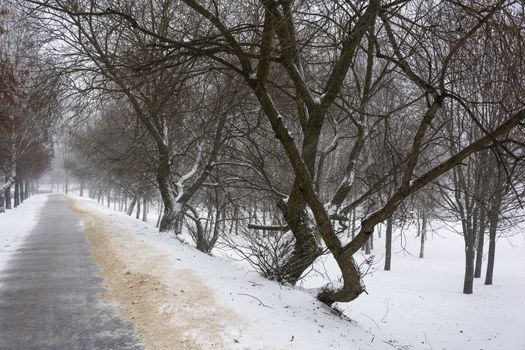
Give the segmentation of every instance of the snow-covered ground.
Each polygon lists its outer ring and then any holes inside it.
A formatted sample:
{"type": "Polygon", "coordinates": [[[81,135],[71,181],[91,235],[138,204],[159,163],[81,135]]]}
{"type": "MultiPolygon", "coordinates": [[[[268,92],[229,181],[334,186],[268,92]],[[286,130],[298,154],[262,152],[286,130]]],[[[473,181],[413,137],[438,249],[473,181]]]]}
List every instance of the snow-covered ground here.
{"type": "MultiPolygon", "coordinates": [[[[169,254],[174,265],[192,270],[215,292],[217,300],[224,306],[235,311],[247,324],[243,334],[238,337],[240,347],[251,349],[479,349],[487,350],[512,349],[525,349],[525,272],[525,236],[521,234],[498,241],[494,285],[485,287],[482,280],[476,280],[474,295],[462,295],[464,258],[462,237],[446,226],[434,227],[428,234],[425,259],[418,259],[419,240],[411,229],[396,234],[391,272],[382,271],[383,239],[375,239],[376,264],[365,278],[368,293],[354,302],[338,305],[352,321],[347,321],[335,316],[302,288],[290,289],[264,279],[244,266],[233,266],[233,262],[203,254],[165,234],[159,234],[152,226],[102,206],[91,200],[81,199],[82,204],[107,214],[109,220],[120,224],[146,242],[169,254]]],[[[300,283],[303,288],[315,288],[327,282],[325,273],[336,278],[334,262],[327,258],[315,268],[324,274],[311,273],[300,283]]]]}
{"type": "MultiPolygon", "coordinates": [[[[387,272],[382,270],[384,240],[376,238],[373,253],[376,262],[365,279],[368,294],[363,295],[354,302],[338,305],[352,321],[347,321],[335,316],[302,288],[291,289],[261,278],[247,267],[231,261],[205,255],[165,234],[159,234],[152,226],[84,198],[75,197],[82,205],[107,215],[108,220],[118,224],[135,234],[141,240],[168,254],[176,268],[189,269],[214,291],[217,302],[234,311],[244,322],[243,332],[234,336],[239,342],[236,348],[257,349],[442,349],[524,350],[525,345],[525,235],[520,232],[509,238],[499,238],[497,246],[494,286],[483,286],[483,278],[475,281],[474,295],[462,295],[464,259],[462,238],[448,226],[433,224],[433,229],[429,230],[424,259],[418,259],[419,240],[411,229],[395,233],[392,271],[387,272]]],[[[9,258],[37,222],[40,209],[45,203],[46,195],[35,195],[16,208],[0,215],[0,270],[4,268],[9,258]]],[[[311,273],[300,283],[304,289],[318,287],[327,282],[326,275],[337,278],[333,260],[326,257],[315,269],[324,273],[311,273]]]]}
{"type": "MultiPolygon", "coordinates": [[[[419,259],[419,238],[415,238],[414,230],[408,230],[404,233],[396,232],[396,238],[393,244],[392,271],[384,271],[381,264],[384,252],[384,239],[375,240],[376,249],[373,253],[378,261],[378,269],[364,278],[368,294],[363,295],[353,302],[340,306],[349,317],[384,340],[389,339],[394,343],[409,349],[478,349],[489,350],[510,349],[525,350],[525,242],[525,235],[521,232],[509,238],[500,238],[497,243],[493,286],[484,286],[486,255],[484,257],[482,278],[475,280],[474,295],[462,294],[464,270],[464,239],[448,226],[435,225],[428,235],[424,259],[419,259]]],[[[304,281],[303,286],[311,287],[327,281],[318,276],[310,276],[304,281]]],[[[323,271],[335,271],[333,259],[326,259],[323,271]]]]}
{"type": "Polygon", "coordinates": [[[6,212],[0,214],[0,271],[4,268],[11,255],[18,247],[25,237],[36,224],[39,216],[40,209],[45,203],[47,199],[47,195],[35,195],[24,201],[21,205],[16,208],[7,210],[6,212]]]}

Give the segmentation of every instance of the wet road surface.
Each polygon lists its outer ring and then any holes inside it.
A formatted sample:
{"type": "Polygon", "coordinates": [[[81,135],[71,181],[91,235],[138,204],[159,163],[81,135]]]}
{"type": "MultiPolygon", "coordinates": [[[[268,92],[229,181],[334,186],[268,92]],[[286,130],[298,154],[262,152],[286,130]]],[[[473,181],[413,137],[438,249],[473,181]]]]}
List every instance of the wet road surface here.
{"type": "Polygon", "coordinates": [[[5,350],[60,349],[68,350],[79,349],[93,350],[100,349],[144,349],[134,332],[131,324],[120,311],[118,305],[109,303],[101,299],[104,292],[101,278],[96,274],[100,271],[91,257],[88,242],[79,220],[69,208],[61,195],[49,195],[47,203],[43,207],[36,227],[12,256],[6,268],[0,272],[0,349],[5,350]]]}

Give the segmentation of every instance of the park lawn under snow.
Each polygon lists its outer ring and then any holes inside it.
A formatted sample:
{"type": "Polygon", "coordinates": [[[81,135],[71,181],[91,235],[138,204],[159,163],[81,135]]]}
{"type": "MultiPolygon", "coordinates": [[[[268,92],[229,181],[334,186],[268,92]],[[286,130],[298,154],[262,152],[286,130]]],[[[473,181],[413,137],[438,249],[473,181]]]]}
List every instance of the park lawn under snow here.
{"type": "Polygon", "coordinates": [[[0,270],[4,269],[12,253],[16,251],[26,235],[30,233],[32,229],[36,224],[38,220],[40,210],[47,200],[47,195],[36,195],[29,198],[16,208],[10,209],[4,213],[0,213],[0,270]]]}
{"type": "Polygon", "coordinates": [[[160,234],[150,225],[99,205],[95,201],[81,199],[83,203],[104,212],[143,240],[168,253],[177,267],[192,269],[215,292],[218,301],[245,319],[249,325],[245,333],[239,336],[240,346],[252,349],[481,349],[525,349],[525,272],[525,236],[521,233],[509,238],[500,238],[497,244],[494,286],[483,286],[483,280],[476,280],[474,295],[462,295],[464,258],[462,237],[450,227],[433,225],[428,234],[425,259],[418,259],[419,240],[411,229],[402,232],[396,231],[393,246],[392,272],[382,271],[383,239],[375,239],[375,262],[365,280],[368,292],[351,303],[338,305],[352,321],[348,321],[335,316],[308,293],[308,288],[317,288],[327,282],[325,274],[337,279],[337,269],[332,259],[326,258],[318,263],[315,270],[324,274],[313,272],[301,282],[301,287],[295,289],[284,287],[260,277],[246,266],[228,260],[223,250],[217,252],[222,258],[212,257],[201,253],[166,234],[160,234]]]}
{"type": "MultiPolygon", "coordinates": [[[[83,203],[106,213],[109,220],[114,220],[133,232],[141,239],[169,253],[177,267],[190,269],[215,291],[218,301],[230,308],[247,321],[247,329],[238,338],[240,348],[259,349],[482,349],[525,349],[525,242],[525,235],[520,233],[508,238],[500,238],[497,244],[494,286],[483,286],[483,279],[476,281],[473,295],[461,294],[463,277],[464,259],[462,238],[451,227],[435,225],[428,235],[425,259],[418,259],[419,241],[410,228],[403,233],[396,230],[393,248],[392,272],[382,271],[384,239],[376,239],[374,252],[376,262],[365,279],[368,293],[351,303],[338,305],[353,322],[346,321],[335,316],[300,287],[294,290],[264,279],[246,267],[232,266],[232,262],[205,255],[165,234],[159,234],[153,226],[101,206],[92,200],[82,199],[83,203]]],[[[16,250],[38,221],[39,212],[47,197],[43,195],[35,195],[16,208],[0,215],[0,270],[4,268],[12,252],[16,250]]],[[[315,267],[324,274],[313,272],[301,282],[303,288],[315,288],[327,282],[326,273],[336,280],[337,270],[332,259],[326,258],[315,267]]]]}
{"type": "MultiPolygon", "coordinates": [[[[376,249],[372,253],[377,261],[376,270],[364,277],[368,292],[351,303],[339,305],[345,314],[362,326],[382,339],[390,339],[402,349],[481,349],[485,350],[514,349],[525,350],[525,235],[521,233],[509,238],[500,238],[497,243],[493,286],[484,286],[486,255],[484,261],[482,278],[475,280],[474,295],[463,295],[464,251],[463,237],[448,226],[433,225],[433,229],[429,230],[424,259],[419,259],[419,238],[415,238],[414,230],[410,229],[403,233],[396,230],[393,244],[392,271],[383,271],[384,239],[375,240],[376,249]]],[[[314,273],[303,282],[303,287],[313,287],[327,281],[314,273]]],[[[316,269],[331,272],[336,271],[333,259],[325,259],[324,267],[316,269]]],[[[338,277],[332,273],[334,279],[338,277]]]]}

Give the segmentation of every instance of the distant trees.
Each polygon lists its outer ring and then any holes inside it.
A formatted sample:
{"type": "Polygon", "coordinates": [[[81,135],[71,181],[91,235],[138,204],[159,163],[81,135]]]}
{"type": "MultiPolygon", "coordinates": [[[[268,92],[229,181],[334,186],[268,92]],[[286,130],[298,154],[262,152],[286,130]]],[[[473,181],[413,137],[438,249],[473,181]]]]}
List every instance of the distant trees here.
{"type": "Polygon", "coordinates": [[[0,211],[11,208],[11,190],[14,185],[14,203],[15,207],[29,195],[32,180],[37,178],[47,169],[53,153],[50,131],[53,124],[53,113],[56,107],[57,85],[57,80],[44,75],[44,71],[51,68],[39,55],[39,45],[31,29],[20,26],[17,20],[17,14],[8,6],[0,8],[0,16],[3,20],[0,32],[0,168],[6,180],[0,188],[0,211]]]}
{"type": "MultiPolygon", "coordinates": [[[[452,1],[294,1],[252,0],[239,3],[228,1],[93,1],[71,2],[30,0],[24,3],[43,19],[50,36],[62,41],[59,54],[67,58],[65,70],[75,75],[75,90],[87,94],[96,92],[96,100],[116,101],[134,116],[145,141],[131,138],[125,148],[130,149],[142,141],[144,156],[153,167],[147,178],[154,179],[162,198],[164,210],[160,230],[174,229],[182,216],[201,251],[209,251],[220,230],[227,230],[225,222],[241,224],[247,232],[278,235],[275,239],[247,239],[249,245],[275,244],[279,259],[253,260],[264,266],[267,276],[294,285],[321,255],[329,251],[339,266],[343,285],[323,287],[317,298],[328,304],[351,301],[365,291],[354,255],[372,238],[376,226],[386,220],[392,233],[393,216],[415,194],[437,181],[458,183],[468,195],[450,196],[456,207],[478,192],[470,168],[489,151],[515,160],[519,158],[525,114],[523,95],[509,91],[523,91],[524,80],[510,76],[521,76],[523,66],[523,6],[512,0],[460,3],[452,1]],[[267,219],[278,210],[279,220],[267,219]],[[508,94],[491,94],[498,89],[508,94]]],[[[465,226],[468,268],[472,267],[476,237],[471,210],[465,226]]]]}

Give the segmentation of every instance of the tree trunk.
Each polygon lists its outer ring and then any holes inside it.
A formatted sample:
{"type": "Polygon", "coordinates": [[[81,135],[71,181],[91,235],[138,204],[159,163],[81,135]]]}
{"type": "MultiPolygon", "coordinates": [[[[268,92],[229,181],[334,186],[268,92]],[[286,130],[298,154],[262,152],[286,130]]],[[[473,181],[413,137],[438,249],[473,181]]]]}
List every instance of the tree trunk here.
{"type": "Polygon", "coordinates": [[[280,282],[289,283],[295,285],[306,269],[308,269],[323,252],[318,241],[319,233],[314,231],[317,226],[314,219],[307,210],[306,205],[299,191],[293,191],[296,195],[291,195],[287,205],[280,202],[277,204],[279,208],[283,213],[286,221],[295,238],[294,248],[288,260],[283,264],[280,276],[270,276],[270,278],[274,278],[280,282]]]}
{"type": "Polygon", "coordinates": [[[391,256],[392,242],[393,220],[392,216],[387,219],[387,225],[385,235],[385,261],[384,270],[389,271],[391,270],[391,256]]]}
{"type": "Polygon", "coordinates": [[[137,200],[137,204],[136,219],[139,219],[140,218],[141,206],[140,194],[137,200]]]}
{"type": "Polygon", "coordinates": [[[497,230],[499,221],[499,217],[504,191],[504,182],[501,174],[496,183],[495,195],[492,202],[490,207],[489,218],[489,247],[487,267],[485,285],[491,285],[493,282],[493,278],[495,258],[496,238],[497,230]]]}
{"type": "Polygon", "coordinates": [[[19,204],[23,203],[24,201],[25,196],[24,193],[25,192],[24,181],[22,180],[20,180],[19,185],[19,204]]]}
{"type": "Polygon", "coordinates": [[[475,255],[474,242],[473,238],[465,237],[465,242],[466,246],[465,255],[466,260],[465,265],[465,272],[464,281],[463,294],[473,294],[474,268],[474,257],[475,255]]]}
{"type": "Polygon", "coordinates": [[[80,196],[83,197],[84,193],[84,181],[81,177],[80,179],[80,196]]]}
{"type": "Polygon", "coordinates": [[[419,258],[424,258],[424,252],[425,242],[427,234],[427,219],[425,211],[423,211],[422,214],[422,219],[420,236],[420,249],[419,258]]]}
{"type": "Polygon", "coordinates": [[[143,222],[147,222],[147,200],[145,195],[143,198],[143,207],[142,220],[143,222]]]}
{"type": "Polygon", "coordinates": [[[499,218],[499,213],[501,205],[502,196],[500,188],[498,192],[494,201],[491,206],[490,212],[489,233],[489,245],[487,266],[485,282],[485,285],[492,285],[493,281],[493,276],[495,259],[496,237],[497,230],[499,218]]]}
{"type": "Polygon", "coordinates": [[[7,180],[0,188],[0,213],[6,212],[5,211],[4,204],[5,202],[3,197],[5,192],[9,191],[15,180],[13,177],[11,177],[7,179],[7,180]]]}
{"type": "Polygon", "coordinates": [[[482,263],[483,251],[484,246],[485,228],[486,218],[485,207],[482,205],[479,217],[479,221],[477,239],[477,247],[475,267],[474,278],[481,278],[482,263]]]}
{"type": "Polygon", "coordinates": [[[15,180],[14,186],[15,184],[14,193],[14,207],[16,208],[20,203],[20,192],[19,181],[17,180],[15,180]]]}
{"type": "MultiPolygon", "coordinates": [[[[11,197],[11,188],[9,185],[5,191],[5,207],[6,209],[10,209],[12,208],[11,197]]],[[[10,181],[8,180],[10,179],[6,178],[6,182],[10,181]]]]}
{"type": "Polygon", "coordinates": [[[31,192],[30,186],[30,182],[27,180],[25,180],[24,183],[24,200],[29,198],[30,194],[31,196],[30,190],[31,192]]]}
{"type": "Polygon", "coordinates": [[[492,285],[493,281],[493,275],[495,259],[496,236],[497,228],[497,219],[493,219],[491,214],[491,217],[489,231],[489,244],[488,257],[486,275],[485,281],[485,285],[492,285]]]}
{"type": "Polygon", "coordinates": [[[158,228],[160,224],[162,216],[163,209],[163,205],[161,203],[161,206],[159,210],[158,217],[156,224],[157,229],[158,228]]]}
{"type": "Polygon", "coordinates": [[[177,220],[180,214],[182,208],[175,203],[175,199],[170,189],[169,183],[170,173],[170,161],[168,147],[161,147],[159,144],[159,160],[157,172],[157,181],[164,207],[164,212],[161,219],[159,227],[159,231],[162,232],[168,231],[175,228],[177,220]]]}
{"type": "Polygon", "coordinates": [[[361,279],[361,273],[358,266],[352,256],[344,253],[340,256],[334,256],[341,270],[343,278],[343,287],[339,289],[335,290],[328,288],[321,290],[317,297],[318,300],[328,305],[332,305],[335,302],[349,302],[357,298],[365,289],[361,279]]]}
{"type": "Polygon", "coordinates": [[[172,202],[170,203],[165,203],[164,208],[164,213],[163,213],[159,227],[159,232],[165,232],[175,228],[176,234],[180,234],[180,229],[177,228],[181,214],[180,206],[172,202]],[[171,203],[171,207],[167,206],[171,203]]]}
{"type": "Polygon", "coordinates": [[[138,198],[138,194],[134,194],[136,195],[133,197],[131,202],[127,210],[127,215],[130,216],[132,215],[134,208],[136,204],[138,198]]]}

